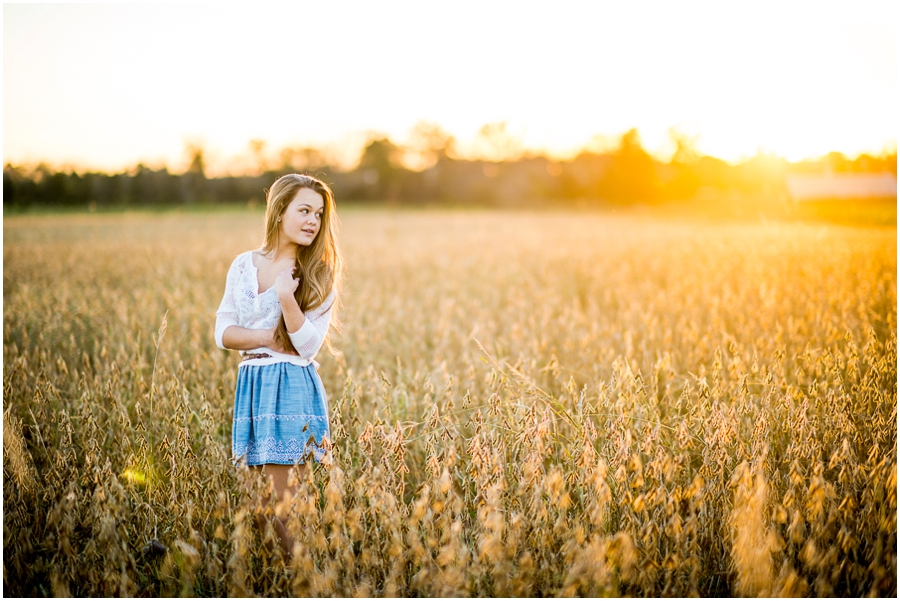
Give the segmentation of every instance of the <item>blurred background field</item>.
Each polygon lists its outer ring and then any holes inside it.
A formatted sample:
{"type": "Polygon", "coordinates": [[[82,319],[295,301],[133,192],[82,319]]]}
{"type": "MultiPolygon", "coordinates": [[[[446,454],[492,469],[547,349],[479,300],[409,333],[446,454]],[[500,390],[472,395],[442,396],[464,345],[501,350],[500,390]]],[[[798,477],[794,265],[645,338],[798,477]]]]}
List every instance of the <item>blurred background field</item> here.
{"type": "Polygon", "coordinates": [[[667,218],[638,211],[388,209],[340,205],[347,272],[336,357],[322,352],[320,372],[331,401],[335,464],[314,470],[285,516],[301,547],[292,562],[264,548],[249,516],[256,510],[228,456],[237,354],[216,349],[211,331],[229,263],[236,254],[260,244],[262,209],[5,215],[4,222],[4,588],[9,595],[343,595],[591,595],[737,595],[894,596],[896,592],[896,229],[809,222],[667,218]]]}

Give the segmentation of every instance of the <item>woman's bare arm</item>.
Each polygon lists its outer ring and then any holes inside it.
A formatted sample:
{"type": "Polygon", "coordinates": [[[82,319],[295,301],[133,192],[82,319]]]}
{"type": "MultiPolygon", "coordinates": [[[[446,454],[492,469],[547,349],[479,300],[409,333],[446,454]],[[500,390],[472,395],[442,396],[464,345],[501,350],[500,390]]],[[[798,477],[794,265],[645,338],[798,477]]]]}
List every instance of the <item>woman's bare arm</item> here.
{"type": "Polygon", "coordinates": [[[222,337],[223,344],[227,349],[234,350],[250,350],[265,347],[275,350],[279,348],[274,338],[275,329],[251,329],[242,327],[235,325],[231,325],[224,330],[222,337]]]}

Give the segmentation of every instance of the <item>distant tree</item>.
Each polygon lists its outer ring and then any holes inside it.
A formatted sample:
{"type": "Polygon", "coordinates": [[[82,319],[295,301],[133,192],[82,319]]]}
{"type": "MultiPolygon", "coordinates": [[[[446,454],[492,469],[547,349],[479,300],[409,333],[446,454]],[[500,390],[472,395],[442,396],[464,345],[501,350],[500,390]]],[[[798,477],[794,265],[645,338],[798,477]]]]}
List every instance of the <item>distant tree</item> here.
{"type": "Polygon", "coordinates": [[[278,154],[282,165],[281,170],[287,172],[313,172],[327,168],[329,162],[322,152],[318,149],[311,147],[286,147],[278,154]]]}
{"type": "Polygon", "coordinates": [[[700,158],[701,154],[697,149],[698,134],[691,134],[674,127],[668,130],[669,137],[676,149],[671,159],[671,163],[687,165],[694,163],[700,158]]]}
{"type": "Polygon", "coordinates": [[[194,174],[202,178],[205,178],[205,170],[206,166],[205,157],[205,152],[203,146],[197,143],[188,143],[186,147],[186,153],[189,158],[189,166],[186,172],[194,174]]]}
{"type": "Polygon", "coordinates": [[[853,166],[853,163],[847,159],[845,155],[839,152],[830,152],[823,158],[823,163],[827,171],[834,172],[843,172],[851,170],[853,166]]]}
{"type": "Polygon", "coordinates": [[[613,163],[601,185],[601,195],[609,200],[620,203],[641,203],[658,201],[660,189],[656,168],[653,158],[642,147],[640,136],[637,129],[632,129],[621,136],[619,148],[613,155],[614,159],[613,163]]]}
{"type": "Polygon", "coordinates": [[[401,153],[399,147],[386,137],[381,137],[370,141],[364,149],[359,162],[359,167],[366,169],[374,169],[380,173],[386,172],[398,168],[400,164],[401,153]]]}
{"type": "Polygon", "coordinates": [[[32,177],[26,173],[24,168],[18,167],[8,163],[4,166],[3,175],[3,202],[4,206],[23,208],[30,206],[38,201],[36,192],[37,192],[35,183],[32,177]]]}
{"type": "Polygon", "coordinates": [[[186,203],[190,204],[198,201],[206,196],[206,186],[205,163],[204,156],[205,152],[201,144],[195,143],[189,143],[185,149],[190,159],[188,170],[180,177],[180,198],[171,200],[180,203],[186,203]]]}
{"type": "Polygon", "coordinates": [[[362,176],[363,182],[370,198],[380,198],[394,200],[398,198],[400,181],[403,169],[401,163],[402,156],[401,149],[386,137],[378,137],[370,141],[363,150],[359,163],[358,169],[362,176]]]}
{"type": "Polygon", "coordinates": [[[448,159],[455,151],[455,138],[436,124],[420,120],[413,128],[411,132],[404,162],[411,167],[419,170],[431,168],[440,161],[448,159]]]}
{"type": "Polygon", "coordinates": [[[692,171],[698,179],[699,185],[719,190],[723,190],[732,186],[734,182],[734,168],[726,162],[718,158],[704,155],[691,167],[692,171]]]}
{"type": "Polygon", "coordinates": [[[675,151],[670,161],[670,169],[671,179],[665,182],[665,195],[670,198],[677,199],[683,199],[695,196],[700,186],[700,180],[696,168],[702,156],[697,147],[698,135],[685,132],[676,128],[670,128],[668,132],[670,139],[675,146],[675,151]]]}
{"type": "Polygon", "coordinates": [[[522,142],[507,131],[506,122],[485,124],[478,132],[473,145],[476,156],[481,159],[495,162],[512,161],[517,160],[522,157],[524,150],[522,142]]]}
{"type": "Polygon", "coordinates": [[[265,156],[265,152],[266,142],[261,139],[254,139],[247,143],[254,161],[254,170],[255,174],[260,174],[266,172],[269,168],[268,162],[265,156]]]}

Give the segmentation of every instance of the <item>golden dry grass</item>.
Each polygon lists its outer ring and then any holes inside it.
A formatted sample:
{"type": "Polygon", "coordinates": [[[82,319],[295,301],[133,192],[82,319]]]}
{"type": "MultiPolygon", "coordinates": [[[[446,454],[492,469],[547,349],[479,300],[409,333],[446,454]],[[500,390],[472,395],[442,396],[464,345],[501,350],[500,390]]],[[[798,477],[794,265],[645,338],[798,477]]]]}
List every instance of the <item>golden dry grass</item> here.
{"type": "Polygon", "coordinates": [[[260,213],[12,217],[4,220],[4,587],[8,595],[300,595],[319,596],[740,595],[893,596],[896,583],[896,230],[810,225],[665,223],[648,218],[572,213],[400,212],[345,210],[342,238],[348,266],[339,357],[320,355],[322,376],[330,396],[335,465],[310,470],[291,506],[277,508],[300,544],[292,562],[266,550],[254,525],[248,474],[230,467],[231,412],[237,357],[215,348],[211,332],[230,259],[261,240],[260,213]]]}

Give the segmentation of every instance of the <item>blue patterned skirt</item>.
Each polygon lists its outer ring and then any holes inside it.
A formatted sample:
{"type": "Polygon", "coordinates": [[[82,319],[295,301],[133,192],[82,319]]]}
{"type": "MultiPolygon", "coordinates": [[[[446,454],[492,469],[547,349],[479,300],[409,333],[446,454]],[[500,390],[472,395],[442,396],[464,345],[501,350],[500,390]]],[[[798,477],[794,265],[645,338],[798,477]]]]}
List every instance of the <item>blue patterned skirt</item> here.
{"type": "Polygon", "coordinates": [[[310,452],[317,461],[322,461],[330,441],[327,400],[322,382],[313,365],[300,366],[285,362],[264,365],[243,365],[239,367],[235,396],[232,448],[235,464],[245,461],[247,465],[304,463],[310,452]]]}

